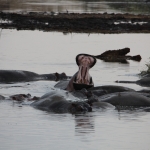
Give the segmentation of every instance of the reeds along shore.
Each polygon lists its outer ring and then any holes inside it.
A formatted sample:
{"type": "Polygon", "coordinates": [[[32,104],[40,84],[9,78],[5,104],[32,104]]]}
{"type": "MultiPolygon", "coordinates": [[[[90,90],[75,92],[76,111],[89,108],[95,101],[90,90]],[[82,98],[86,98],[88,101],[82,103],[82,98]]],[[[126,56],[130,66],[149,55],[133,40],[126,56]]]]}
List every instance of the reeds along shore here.
{"type": "Polygon", "coordinates": [[[74,32],[81,33],[150,33],[150,15],[144,15],[122,14],[109,14],[105,13],[101,14],[90,14],[82,13],[84,14],[74,13],[54,13],[42,12],[44,13],[39,12],[19,13],[8,13],[0,12],[0,17],[1,21],[0,24],[0,28],[8,29],[27,30],[33,30],[54,31],[58,31],[66,33],[70,33],[74,32]]]}

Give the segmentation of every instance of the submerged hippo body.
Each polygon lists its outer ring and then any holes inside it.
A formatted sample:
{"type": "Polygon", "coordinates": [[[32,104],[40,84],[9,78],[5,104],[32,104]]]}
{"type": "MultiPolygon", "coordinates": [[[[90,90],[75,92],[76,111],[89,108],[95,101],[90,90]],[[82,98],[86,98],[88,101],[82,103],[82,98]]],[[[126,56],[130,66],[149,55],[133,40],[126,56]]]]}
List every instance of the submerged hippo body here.
{"type": "Polygon", "coordinates": [[[36,108],[48,111],[56,112],[61,113],[67,113],[67,112],[71,113],[75,113],[84,112],[88,111],[88,112],[92,111],[92,110],[91,106],[87,103],[82,101],[81,102],[77,101],[70,101],[66,99],[75,98],[69,93],[65,91],[52,91],[42,96],[39,100],[32,103],[31,106],[36,107],[36,108]]]}
{"type": "MultiPolygon", "coordinates": [[[[66,112],[73,113],[90,112],[92,111],[92,108],[112,109],[114,109],[114,106],[111,104],[106,102],[102,102],[98,101],[97,97],[92,97],[84,99],[85,97],[85,95],[80,97],[82,99],[78,99],[78,97],[76,97],[69,92],[61,90],[54,90],[44,95],[38,100],[32,103],[31,106],[35,107],[42,110],[50,111],[60,113],[68,113],[66,112]]],[[[77,96],[80,96],[76,94],[74,94],[77,96]]]]}
{"type": "MultiPolygon", "coordinates": [[[[101,86],[95,87],[88,89],[86,95],[90,95],[92,92],[92,95],[96,96],[95,100],[96,99],[100,100],[98,101],[101,102],[107,102],[105,103],[104,103],[104,107],[106,104],[106,107],[108,102],[109,103],[115,106],[119,105],[124,106],[142,107],[146,107],[150,106],[150,96],[149,91],[140,91],[136,92],[136,91],[130,88],[125,87],[121,86],[109,85],[105,85],[107,86],[101,86]]],[[[61,81],[57,83],[55,87],[58,88],[63,88],[67,86],[68,81],[61,81]]],[[[103,104],[103,103],[94,102],[92,102],[92,104],[94,107],[99,106],[103,107],[103,104]]],[[[91,101],[93,101],[92,99],[91,101]]]]}
{"type": "Polygon", "coordinates": [[[88,89],[89,93],[91,91],[93,94],[99,96],[111,93],[119,92],[132,91],[136,91],[134,90],[133,89],[122,86],[110,85],[105,85],[103,86],[99,86],[88,89]]]}
{"type": "MultiPolygon", "coordinates": [[[[121,86],[111,85],[105,85],[107,86],[103,85],[105,86],[100,86],[94,87],[87,89],[88,92],[92,92],[94,95],[99,96],[111,93],[119,92],[132,91],[136,91],[134,90],[133,89],[121,86]]],[[[66,90],[67,86],[69,82],[69,80],[61,80],[63,81],[59,81],[54,87],[59,89],[66,90]]]]}
{"type": "Polygon", "coordinates": [[[139,80],[135,81],[115,81],[118,83],[128,83],[135,84],[145,87],[150,87],[150,77],[148,76],[146,77],[145,77],[139,80]]]}
{"type": "Polygon", "coordinates": [[[4,83],[17,82],[26,82],[31,81],[46,80],[58,81],[60,79],[67,79],[67,77],[64,73],[60,74],[56,73],[48,74],[42,74],[40,75],[36,73],[28,71],[16,70],[0,70],[0,83],[4,83]]]}
{"type": "Polygon", "coordinates": [[[126,106],[141,107],[149,107],[150,105],[150,99],[149,97],[150,95],[142,93],[134,92],[116,92],[118,93],[114,93],[108,94],[98,97],[98,100],[102,102],[106,102],[111,104],[115,106],[126,106]]]}
{"type": "Polygon", "coordinates": [[[0,95],[0,100],[4,100],[6,98],[4,96],[0,95]]]}
{"type": "Polygon", "coordinates": [[[136,84],[140,85],[141,86],[150,87],[150,77],[146,77],[141,79],[137,81],[136,80],[136,84]]]}

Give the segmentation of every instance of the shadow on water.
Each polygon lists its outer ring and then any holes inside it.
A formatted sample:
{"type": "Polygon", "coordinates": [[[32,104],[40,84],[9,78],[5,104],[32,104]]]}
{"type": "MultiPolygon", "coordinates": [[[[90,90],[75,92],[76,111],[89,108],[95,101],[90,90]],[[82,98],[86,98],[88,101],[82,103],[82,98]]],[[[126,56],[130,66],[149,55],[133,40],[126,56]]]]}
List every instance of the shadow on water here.
{"type": "Polygon", "coordinates": [[[25,11],[33,11],[52,12],[50,11],[59,12],[71,12],[84,13],[82,12],[91,13],[101,13],[105,12],[112,13],[126,13],[145,14],[150,14],[150,1],[148,0],[130,0],[122,1],[114,0],[116,1],[108,0],[83,0],[63,0],[65,1],[57,0],[51,0],[53,1],[47,0],[2,0],[0,2],[0,11],[25,11]]]}

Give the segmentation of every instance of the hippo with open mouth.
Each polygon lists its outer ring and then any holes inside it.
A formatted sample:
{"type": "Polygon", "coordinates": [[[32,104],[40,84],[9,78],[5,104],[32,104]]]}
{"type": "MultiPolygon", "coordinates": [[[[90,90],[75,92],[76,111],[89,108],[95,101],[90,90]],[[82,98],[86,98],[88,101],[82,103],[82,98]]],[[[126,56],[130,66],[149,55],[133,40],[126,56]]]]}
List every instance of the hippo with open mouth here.
{"type": "Polygon", "coordinates": [[[89,73],[89,69],[93,67],[96,63],[96,58],[94,56],[87,54],[78,54],[76,57],[76,62],[79,67],[79,68],[78,72],[75,73],[69,82],[68,86],[67,86],[66,90],[70,92],[76,90],[80,90],[84,88],[87,89],[95,86],[94,85],[92,78],[89,73]]]}
{"type": "Polygon", "coordinates": [[[140,94],[139,92],[132,89],[120,86],[111,86],[113,85],[104,86],[94,87],[94,84],[92,78],[89,73],[89,69],[93,67],[96,63],[96,59],[95,57],[88,54],[80,54],[76,56],[76,62],[79,67],[79,69],[77,73],[70,79],[70,81],[67,80],[61,81],[54,86],[57,88],[58,88],[69,91],[70,92],[74,95],[78,97],[79,93],[78,95],[77,91],[80,92],[82,88],[83,89],[86,89],[87,91],[85,95],[90,95],[90,93],[92,93],[91,97],[86,97],[91,100],[90,101],[92,106],[98,106],[102,107],[106,104],[108,107],[108,103],[114,106],[118,105],[125,106],[141,107],[145,107],[150,106],[150,96],[148,93],[147,95],[143,92],[141,90],[140,94]],[[97,100],[98,98],[98,102],[97,100]]]}
{"type": "Polygon", "coordinates": [[[64,90],[66,90],[70,92],[60,91],[50,91],[52,92],[46,94],[39,99],[39,100],[34,102],[32,105],[33,106],[40,109],[45,110],[64,113],[65,112],[75,113],[84,112],[88,112],[92,111],[92,107],[89,105],[91,105],[94,107],[105,108],[109,107],[114,108],[113,105],[110,104],[106,102],[99,102],[97,99],[97,98],[89,96],[90,97],[89,100],[87,94],[89,93],[86,90],[87,89],[94,87],[94,84],[92,78],[89,73],[89,69],[93,67],[94,66],[96,62],[96,58],[88,54],[80,54],[76,56],[76,62],[79,67],[79,69],[77,73],[70,79],[70,81],[61,82],[58,86],[59,87],[65,85],[64,90]],[[84,97],[85,95],[88,100],[87,101],[82,101],[74,102],[66,100],[68,95],[72,95],[73,96],[71,99],[75,96],[76,97],[80,97],[84,99],[86,97],[84,97]],[[85,90],[85,92],[84,93],[84,88],[85,90]],[[83,92],[82,90],[83,88],[83,92]]]}
{"type": "MultiPolygon", "coordinates": [[[[61,81],[55,85],[55,87],[63,90],[67,90],[62,92],[61,90],[51,92],[46,94],[31,104],[31,106],[44,110],[45,110],[62,113],[67,112],[73,113],[86,112],[91,112],[93,107],[104,108],[114,108],[114,106],[123,106],[144,107],[150,107],[150,95],[149,93],[145,94],[144,91],[139,91],[139,92],[132,89],[120,86],[113,86],[109,85],[105,86],[94,87],[94,84],[92,78],[89,73],[89,69],[93,67],[96,63],[96,59],[94,56],[87,54],[80,54],[76,56],[76,62],[79,67],[79,69],[70,80],[65,80],[61,81]],[[86,101],[80,101],[73,102],[71,97],[70,101],[67,100],[68,95],[71,95],[76,97],[77,98],[81,98],[82,100],[86,99],[86,101]],[[70,92],[65,92],[68,91],[70,92]]],[[[9,70],[9,74],[12,73],[16,78],[16,73],[20,78],[20,74],[28,77],[29,74],[33,74],[33,78],[35,75],[31,72],[23,72],[25,71],[18,72],[10,71],[9,70]]],[[[36,78],[37,77],[43,77],[47,79],[47,75],[36,75],[36,78]]],[[[4,74],[4,78],[8,72],[8,71],[2,71],[1,74],[4,74]]],[[[16,100],[16,95],[15,97],[13,96],[16,100]]],[[[54,76],[56,76],[55,73],[54,76]]]]}

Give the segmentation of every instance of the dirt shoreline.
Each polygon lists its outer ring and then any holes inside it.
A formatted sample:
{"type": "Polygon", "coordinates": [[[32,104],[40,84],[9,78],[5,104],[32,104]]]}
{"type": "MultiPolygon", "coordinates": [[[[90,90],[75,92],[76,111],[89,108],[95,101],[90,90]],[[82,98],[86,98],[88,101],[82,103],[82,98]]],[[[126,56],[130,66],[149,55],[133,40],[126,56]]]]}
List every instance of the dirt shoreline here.
{"type": "Polygon", "coordinates": [[[77,13],[60,13],[56,14],[51,12],[52,13],[42,12],[44,13],[39,12],[21,13],[8,13],[0,12],[0,28],[5,29],[29,30],[33,30],[52,31],[57,31],[66,33],[70,33],[74,32],[75,33],[150,33],[150,15],[144,15],[122,14],[109,14],[105,13],[101,14],[89,14],[85,13],[81,14],[77,13]]]}

